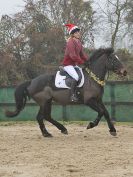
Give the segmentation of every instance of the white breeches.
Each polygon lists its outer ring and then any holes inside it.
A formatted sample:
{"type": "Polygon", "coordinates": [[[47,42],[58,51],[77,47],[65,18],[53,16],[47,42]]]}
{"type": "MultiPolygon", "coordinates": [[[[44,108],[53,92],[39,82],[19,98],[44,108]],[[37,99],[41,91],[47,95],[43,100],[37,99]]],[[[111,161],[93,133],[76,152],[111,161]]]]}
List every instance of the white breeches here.
{"type": "Polygon", "coordinates": [[[64,66],[64,70],[73,78],[77,81],[79,80],[79,77],[77,73],[74,68],[78,67],[79,69],[79,66],[75,66],[69,65],[68,66],[64,66]]]}

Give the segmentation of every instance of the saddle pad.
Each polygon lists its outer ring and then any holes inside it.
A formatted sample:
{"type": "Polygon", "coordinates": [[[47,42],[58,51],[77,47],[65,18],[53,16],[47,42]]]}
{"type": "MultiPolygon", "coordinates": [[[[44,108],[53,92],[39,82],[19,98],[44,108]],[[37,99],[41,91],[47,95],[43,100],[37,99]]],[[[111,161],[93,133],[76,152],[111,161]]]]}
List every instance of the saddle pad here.
{"type": "MultiPolygon", "coordinates": [[[[60,71],[57,71],[55,79],[55,86],[58,88],[71,88],[67,86],[65,82],[66,76],[64,76],[60,75],[60,71]]],[[[84,83],[84,76],[81,68],[79,68],[82,75],[82,77],[81,81],[77,87],[82,87],[84,83]]]]}

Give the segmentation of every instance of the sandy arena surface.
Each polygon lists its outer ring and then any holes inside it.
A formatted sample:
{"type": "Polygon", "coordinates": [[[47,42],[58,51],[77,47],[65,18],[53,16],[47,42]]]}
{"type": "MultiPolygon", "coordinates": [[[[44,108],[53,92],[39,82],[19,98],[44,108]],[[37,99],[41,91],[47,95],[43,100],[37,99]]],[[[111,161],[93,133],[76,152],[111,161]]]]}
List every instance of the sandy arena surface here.
{"type": "Polygon", "coordinates": [[[43,138],[36,122],[28,122],[26,123],[18,123],[14,124],[4,123],[0,123],[0,177],[133,177],[133,124],[129,125],[116,125],[117,131],[118,133],[117,137],[113,137],[109,134],[108,129],[105,123],[101,123],[98,127],[90,130],[86,130],[87,123],[82,125],[74,123],[65,125],[68,130],[69,135],[65,135],[60,133],[53,125],[47,124],[48,131],[55,137],[51,138],[43,138]]]}

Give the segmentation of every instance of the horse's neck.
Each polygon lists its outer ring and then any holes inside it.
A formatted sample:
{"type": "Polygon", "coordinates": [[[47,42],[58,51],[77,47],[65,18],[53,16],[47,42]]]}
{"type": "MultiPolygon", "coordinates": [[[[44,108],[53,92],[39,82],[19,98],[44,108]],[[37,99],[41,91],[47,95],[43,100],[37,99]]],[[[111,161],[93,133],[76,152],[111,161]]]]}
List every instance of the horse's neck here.
{"type": "Polygon", "coordinates": [[[93,66],[90,66],[91,71],[101,80],[104,80],[105,78],[106,72],[107,72],[106,68],[105,64],[106,65],[104,56],[94,62],[92,65],[93,66]]]}

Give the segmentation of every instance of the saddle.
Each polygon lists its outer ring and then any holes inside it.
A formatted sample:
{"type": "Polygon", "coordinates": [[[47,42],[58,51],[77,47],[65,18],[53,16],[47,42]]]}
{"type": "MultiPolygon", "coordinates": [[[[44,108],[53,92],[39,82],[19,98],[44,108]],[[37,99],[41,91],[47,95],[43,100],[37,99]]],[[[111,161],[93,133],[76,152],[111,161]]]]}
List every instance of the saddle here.
{"type": "MultiPolygon", "coordinates": [[[[71,87],[71,83],[73,79],[64,69],[63,66],[60,66],[59,69],[59,71],[57,71],[55,79],[55,86],[58,88],[69,88],[71,87]]],[[[82,87],[84,83],[84,76],[81,68],[75,68],[76,71],[79,77],[79,79],[77,87],[82,87]]]]}

